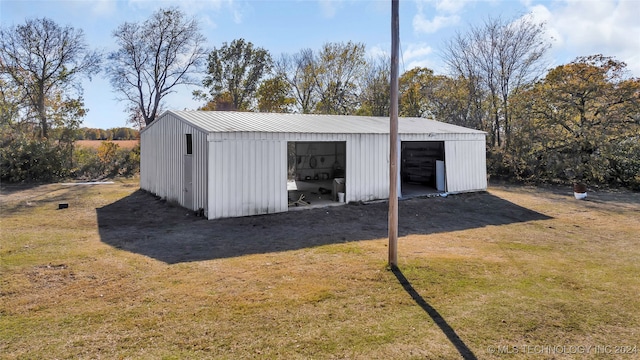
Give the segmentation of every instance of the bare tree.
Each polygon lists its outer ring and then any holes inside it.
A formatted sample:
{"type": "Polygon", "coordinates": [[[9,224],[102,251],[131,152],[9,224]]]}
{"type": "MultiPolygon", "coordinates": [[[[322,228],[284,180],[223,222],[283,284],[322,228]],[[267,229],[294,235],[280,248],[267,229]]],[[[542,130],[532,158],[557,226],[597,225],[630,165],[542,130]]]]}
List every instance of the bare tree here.
{"type": "Polygon", "coordinates": [[[385,56],[370,60],[367,64],[367,69],[361,81],[360,108],[357,114],[376,116],[383,116],[388,117],[390,109],[390,73],[391,69],[390,62],[390,58],[385,56]]]}
{"type": "Polygon", "coordinates": [[[312,50],[307,48],[301,50],[297,53],[291,56],[284,54],[275,62],[274,67],[278,73],[287,74],[286,78],[292,90],[292,97],[295,98],[298,111],[304,114],[312,113],[317,103],[316,86],[315,77],[317,64],[316,66],[315,56],[312,50]]]}
{"type": "MultiPolygon", "coordinates": [[[[144,117],[140,108],[137,104],[130,103],[130,104],[127,110],[128,116],[126,120],[126,123],[133,125],[138,131],[142,130],[146,125],[144,117]]],[[[158,112],[162,112],[164,110],[161,108],[159,108],[158,112]]]]}
{"type": "Polygon", "coordinates": [[[56,117],[54,103],[58,104],[63,101],[69,104],[81,104],[81,96],[82,90],[79,83],[80,77],[84,75],[89,76],[98,73],[101,56],[98,52],[89,50],[85,40],[83,31],[69,26],[61,27],[52,20],[45,18],[27,20],[25,24],[7,28],[0,28],[0,75],[7,86],[14,90],[13,94],[20,96],[20,103],[24,104],[27,112],[26,117],[33,117],[39,125],[40,136],[44,138],[49,137],[49,131],[56,117]],[[70,98],[69,94],[74,91],[80,95],[77,100],[70,98]]]}
{"type": "Polygon", "coordinates": [[[120,49],[110,54],[107,70],[112,86],[121,96],[118,100],[130,102],[139,108],[146,125],[152,123],[159,114],[162,99],[173,91],[175,85],[198,84],[193,75],[199,71],[207,52],[204,47],[205,37],[201,34],[198,22],[194,19],[188,19],[182,11],[174,7],[156,11],[151,17],[142,23],[125,23],[119,26],[113,34],[120,49]]]}
{"type": "Polygon", "coordinates": [[[488,18],[482,26],[472,26],[467,33],[459,33],[447,43],[444,56],[446,62],[455,75],[466,80],[470,96],[476,97],[475,104],[481,97],[492,119],[490,128],[485,130],[489,131],[492,145],[509,147],[510,117],[509,96],[523,85],[536,79],[542,74],[546,64],[542,61],[550,45],[544,38],[545,24],[534,22],[531,17],[526,16],[514,21],[505,21],[500,18],[488,18]]]}
{"type": "Polygon", "coordinates": [[[292,92],[291,97],[295,98],[297,111],[303,113],[344,114],[356,113],[360,106],[362,81],[367,75],[368,66],[365,57],[365,44],[349,42],[347,43],[326,43],[319,52],[315,53],[310,49],[303,49],[293,55],[283,55],[274,63],[277,73],[286,74],[286,79],[290,86],[292,92]]]}

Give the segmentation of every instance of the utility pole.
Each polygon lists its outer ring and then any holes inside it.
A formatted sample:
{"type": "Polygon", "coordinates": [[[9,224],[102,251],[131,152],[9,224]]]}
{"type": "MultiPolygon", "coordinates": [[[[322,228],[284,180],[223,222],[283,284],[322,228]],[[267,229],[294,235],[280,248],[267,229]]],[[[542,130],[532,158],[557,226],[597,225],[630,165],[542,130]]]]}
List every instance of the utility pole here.
{"type": "Polygon", "coordinates": [[[390,110],[390,167],[389,174],[390,178],[389,197],[388,231],[389,241],[389,255],[388,264],[392,269],[397,267],[398,216],[398,112],[398,108],[399,44],[399,0],[392,0],[391,23],[392,43],[391,57],[390,110]]]}

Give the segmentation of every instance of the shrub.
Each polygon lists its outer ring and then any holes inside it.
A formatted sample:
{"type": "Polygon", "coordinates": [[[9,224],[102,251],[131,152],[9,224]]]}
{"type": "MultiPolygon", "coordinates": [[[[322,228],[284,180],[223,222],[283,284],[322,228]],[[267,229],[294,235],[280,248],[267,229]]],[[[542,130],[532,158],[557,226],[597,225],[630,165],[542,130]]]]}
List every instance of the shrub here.
{"type": "Polygon", "coordinates": [[[75,169],[73,173],[74,177],[81,179],[97,179],[105,177],[122,176],[133,176],[139,172],[140,162],[140,149],[139,145],[131,149],[123,149],[113,142],[104,141],[97,150],[90,148],[80,148],[75,151],[74,156],[75,169]]]}
{"type": "Polygon", "coordinates": [[[69,167],[69,151],[68,147],[46,139],[37,139],[29,138],[21,134],[14,134],[10,137],[3,137],[2,146],[0,150],[0,180],[10,182],[29,182],[50,181],[68,176],[70,174],[69,167]]]}
{"type": "Polygon", "coordinates": [[[614,149],[611,154],[610,161],[610,172],[609,170],[610,183],[627,187],[634,190],[640,190],[640,139],[636,137],[627,139],[619,143],[614,149]]]}
{"type": "Polygon", "coordinates": [[[74,168],[72,174],[76,179],[89,180],[96,179],[102,176],[103,173],[101,163],[99,159],[97,150],[92,148],[81,147],[74,150],[74,168]]]}

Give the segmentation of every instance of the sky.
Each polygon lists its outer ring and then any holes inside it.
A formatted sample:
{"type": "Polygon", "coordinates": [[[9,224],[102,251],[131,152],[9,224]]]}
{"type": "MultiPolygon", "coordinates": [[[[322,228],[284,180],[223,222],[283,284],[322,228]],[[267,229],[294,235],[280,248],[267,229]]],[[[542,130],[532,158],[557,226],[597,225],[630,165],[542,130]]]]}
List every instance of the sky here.
{"type": "MultiPolygon", "coordinates": [[[[176,6],[199,21],[209,49],[220,48],[223,44],[241,38],[267,50],[275,59],[282,54],[293,54],[307,48],[317,51],[327,42],[351,42],[364,43],[369,57],[388,56],[391,46],[391,2],[387,0],[136,0],[0,0],[0,24],[4,27],[23,24],[26,19],[48,17],[60,25],[82,29],[90,46],[105,53],[116,50],[112,32],[123,22],[144,22],[157,8],[176,6]]],[[[602,54],[626,62],[632,76],[640,77],[640,0],[400,0],[400,73],[418,66],[432,68],[438,75],[447,73],[442,60],[443,45],[458,32],[465,33],[471,25],[479,25],[491,16],[514,21],[523,16],[533,16],[534,20],[546,23],[546,35],[552,46],[546,60],[550,67],[568,63],[580,56],[602,54]]],[[[103,73],[83,81],[85,105],[89,110],[82,126],[105,129],[126,126],[126,104],[118,101],[103,73]]],[[[195,109],[202,104],[193,100],[191,94],[194,87],[182,86],[165,98],[165,109],[195,109]]]]}

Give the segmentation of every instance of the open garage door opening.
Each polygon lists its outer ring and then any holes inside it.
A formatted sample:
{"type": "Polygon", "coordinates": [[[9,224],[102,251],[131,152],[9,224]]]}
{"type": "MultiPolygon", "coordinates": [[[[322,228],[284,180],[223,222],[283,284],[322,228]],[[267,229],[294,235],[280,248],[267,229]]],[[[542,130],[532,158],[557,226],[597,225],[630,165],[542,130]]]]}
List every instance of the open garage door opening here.
{"type": "Polygon", "coordinates": [[[444,163],[445,157],[444,146],[444,142],[440,141],[403,141],[401,144],[401,167],[400,172],[402,197],[410,197],[419,196],[442,192],[446,191],[445,180],[445,170],[444,163]]]}
{"type": "Polygon", "coordinates": [[[289,205],[289,209],[332,205],[344,202],[346,180],[345,176],[346,162],[346,142],[288,142],[288,177],[287,186],[289,205]]]}

